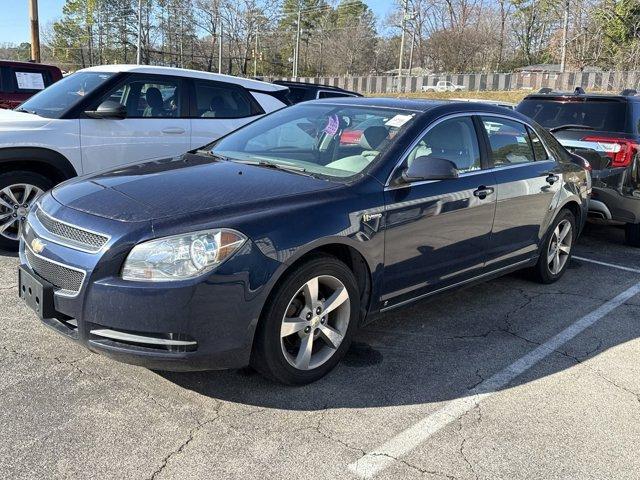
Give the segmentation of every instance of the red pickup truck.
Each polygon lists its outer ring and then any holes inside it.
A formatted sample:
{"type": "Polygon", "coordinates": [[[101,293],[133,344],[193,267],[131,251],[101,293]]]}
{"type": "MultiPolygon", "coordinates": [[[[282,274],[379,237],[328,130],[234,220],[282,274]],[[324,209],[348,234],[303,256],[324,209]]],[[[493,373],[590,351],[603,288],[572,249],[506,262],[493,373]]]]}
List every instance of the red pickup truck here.
{"type": "Polygon", "coordinates": [[[20,62],[0,60],[0,108],[5,109],[13,109],[36,93],[37,93],[62,78],[62,73],[60,69],[54,66],[27,62],[20,62]]]}

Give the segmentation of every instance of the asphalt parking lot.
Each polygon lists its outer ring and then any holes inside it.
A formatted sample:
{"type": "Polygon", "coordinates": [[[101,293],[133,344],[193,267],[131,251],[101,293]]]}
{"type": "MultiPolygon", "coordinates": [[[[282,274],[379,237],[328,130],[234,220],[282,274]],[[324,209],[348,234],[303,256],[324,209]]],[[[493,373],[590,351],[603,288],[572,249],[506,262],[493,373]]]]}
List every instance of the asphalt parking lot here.
{"type": "Polygon", "coordinates": [[[636,478],[640,477],[640,249],[625,247],[621,229],[590,226],[580,241],[571,268],[559,283],[548,286],[537,285],[516,274],[387,314],[361,332],[343,364],[320,382],[298,389],[272,384],[250,370],[180,374],[155,372],[118,363],[91,353],[49,330],[18,300],[15,285],[17,257],[0,256],[0,470],[2,478],[67,478],[134,479],[193,478],[230,479],[440,478],[465,479],[500,478],[636,478]]]}

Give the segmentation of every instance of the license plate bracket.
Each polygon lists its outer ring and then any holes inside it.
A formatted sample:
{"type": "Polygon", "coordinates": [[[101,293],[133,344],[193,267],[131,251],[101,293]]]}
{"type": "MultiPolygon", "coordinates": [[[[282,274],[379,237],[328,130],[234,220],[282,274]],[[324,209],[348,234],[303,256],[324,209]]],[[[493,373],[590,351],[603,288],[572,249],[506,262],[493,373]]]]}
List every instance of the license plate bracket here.
{"type": "Polygon", "coordinates": [[[51,318],[55,317],[54,294],[54,289],[53,285],[40,278],[23,266],[20,266],[18,270],[18,276],[19,296],[31,309],[37,313],[40,319],[51,318]]]}

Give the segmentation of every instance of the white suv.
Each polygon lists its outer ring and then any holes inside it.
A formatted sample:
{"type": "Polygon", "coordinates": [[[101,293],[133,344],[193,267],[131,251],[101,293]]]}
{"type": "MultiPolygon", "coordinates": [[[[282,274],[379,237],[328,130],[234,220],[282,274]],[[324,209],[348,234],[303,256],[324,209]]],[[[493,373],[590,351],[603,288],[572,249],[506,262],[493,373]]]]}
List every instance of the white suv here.
{"type": "Polygon", "coordinates": [[[74,176],[133,162],[171,157],[205,145],[264,114],[281,108],[289,104],[286,87],[249,79],[175,68],[127,65],[112,65],[84,69],[59,81],[27,101],[15,110],[0,110],[0,249],[15,249],[23,220],[31,205],[38,196],[58,183],[74,176]]]}

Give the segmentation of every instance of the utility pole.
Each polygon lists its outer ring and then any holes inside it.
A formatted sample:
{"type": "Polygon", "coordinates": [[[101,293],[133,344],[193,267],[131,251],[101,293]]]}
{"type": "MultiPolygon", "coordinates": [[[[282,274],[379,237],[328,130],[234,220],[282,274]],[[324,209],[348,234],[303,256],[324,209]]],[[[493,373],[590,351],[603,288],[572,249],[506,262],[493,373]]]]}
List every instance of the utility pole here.
{"type": "Polygon", "coordinates": [[[30,27],[31,29],[31,60],[37,63],[41,63],[40,44],[39,30],[38,9],[38,0],[29,0],[30,27]]]}
{"type": "Polygon", "coordinates": [[[412,73],[413,63],[414,50],[415,42],[415,32],[412,32],[412,38],[410,50],[408,68],[408,73],[410,77],[412,73]]]}
{"type": "Polygon", "coordinates": [[[257,77],[257,69],[258,49],[258,26],[256,22],[255,32],[255,36],[254,57],[254,77],[257,77]]]}
{"type": "Polygon", "coordinates": [[[297,29],[295,46],[295,50],[293,66],[293,77],[298,78],[299,54],[300,41],[301,27],[301,5],[300,0],[298,2],[297,25],[297,29]]]}
{"type": "Polygon", "coordinates": [[[138,0],[138,12],[137,35],[137,51],[136,62],[139,66],[141,63],[141,47],[142,25],[142,0],[138,0]]]}
{"type": "Polygon", "coordinates": [[[561,49],[561,54],[560,73],[564,73],[566,66],[566,54],[568,37],[569,19],[570,0],[566,0],[565,3],[563,26],[562,44],[561,49]]]}
{"type": "Polygon", "coordinates": [[[222,72],[222,65],[223,43],[223,24],[221,20],[220,19],[219,28],[219,35],[218,56],[218,73],[221,74],[222,72]]]}
{"type": "Polygon", "coordinates": [[[401,25],[402,30],[401,39],[399,59],[398,78],[398,86],[400,91],[402,91],[403,63],[404,50],[405,42],[406,24],[406,20],[408,15],[408,0],[403,0],[403,13],[401,25]]]}

